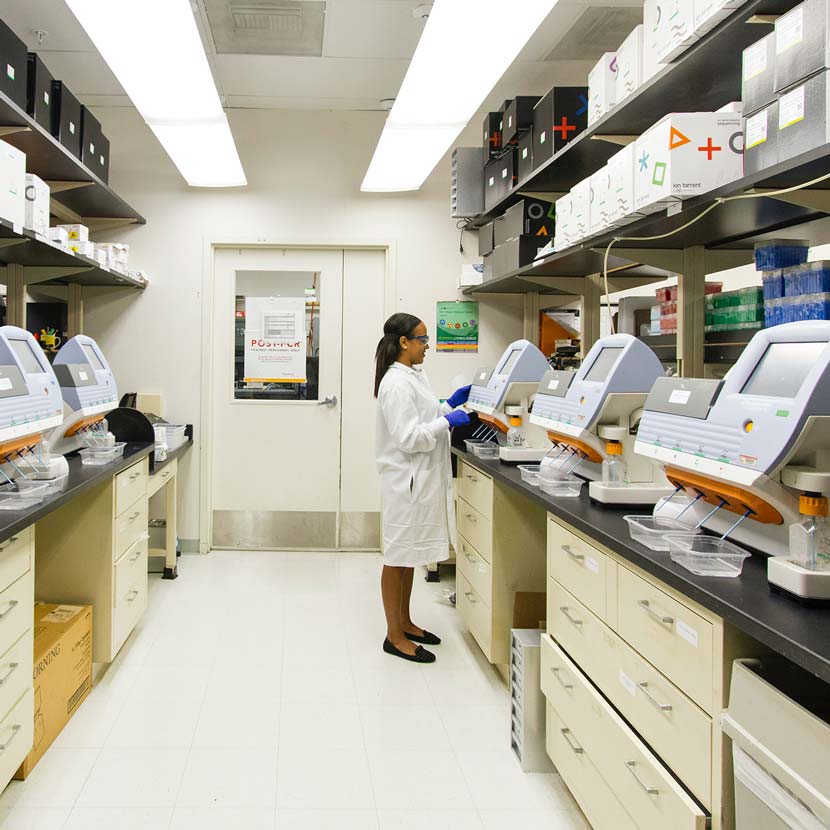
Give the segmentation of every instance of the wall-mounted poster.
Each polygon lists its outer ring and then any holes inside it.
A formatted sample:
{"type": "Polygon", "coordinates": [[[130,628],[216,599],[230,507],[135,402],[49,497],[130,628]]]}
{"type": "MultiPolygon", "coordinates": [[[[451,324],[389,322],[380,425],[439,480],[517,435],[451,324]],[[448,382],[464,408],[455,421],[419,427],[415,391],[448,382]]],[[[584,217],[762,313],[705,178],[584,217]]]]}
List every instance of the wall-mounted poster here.
{"type": "Polygon", "coordinates": [[[307,383],[306,358],[305,297],[247,297],[245,305],[245,324],[244,379],[246,383],[258,382],[275,383],[307,383]]]}
{"type": "Polygon", "coordinates": [[[478,302],[472,301],[438,301],[437,306],[437,352],[456,352],[477,353],[479,336],[478,302]]]}

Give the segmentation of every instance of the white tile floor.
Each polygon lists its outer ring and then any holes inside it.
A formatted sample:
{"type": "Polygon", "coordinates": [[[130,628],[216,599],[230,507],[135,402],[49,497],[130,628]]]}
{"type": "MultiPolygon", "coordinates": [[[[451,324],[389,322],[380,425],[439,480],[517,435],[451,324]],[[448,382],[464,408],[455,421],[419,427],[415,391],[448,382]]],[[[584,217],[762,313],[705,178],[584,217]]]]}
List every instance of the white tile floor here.
{"type": "Polygon", "coordinates": [[[265,553],[217,553],[181,559],[179,580],[167,583],[151,576],[150,609],[114,664],[100,677],[93,692],[26,782],[12,782],[0,798],[0,830],[270,830],[559,830],[586,830],[587,826],[556,775],[523,775],[508,747],[508,694],[502,681],[482,657],[442,593],[448,582],[427,585],[417,574],[413,606],[416,621],[444,637],[436,664],[422,667],[389,657],[381,652],[384,625],[378,590],[380,559],[373,555],[265,553]]]}

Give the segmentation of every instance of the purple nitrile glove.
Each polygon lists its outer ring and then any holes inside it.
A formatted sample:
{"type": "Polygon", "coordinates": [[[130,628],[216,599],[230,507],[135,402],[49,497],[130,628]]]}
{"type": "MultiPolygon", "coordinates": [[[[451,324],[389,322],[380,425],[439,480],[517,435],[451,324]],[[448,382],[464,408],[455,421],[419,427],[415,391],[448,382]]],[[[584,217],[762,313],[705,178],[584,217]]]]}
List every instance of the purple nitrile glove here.
{"type": "Polygon", "coordinates": [[[467,385],[457,389],[447,400],[447,403],[455,409],[456,408],[466,403],[468,400],[471,388],[471,385],[467,385]]]}
{"type": "Polygon", "coordinates": [[[461,409],[457,409],[443,416],[449,423],[451,428],[458,426],[466,425],[470,423],[470,418],[467,412],[461,409]]]}

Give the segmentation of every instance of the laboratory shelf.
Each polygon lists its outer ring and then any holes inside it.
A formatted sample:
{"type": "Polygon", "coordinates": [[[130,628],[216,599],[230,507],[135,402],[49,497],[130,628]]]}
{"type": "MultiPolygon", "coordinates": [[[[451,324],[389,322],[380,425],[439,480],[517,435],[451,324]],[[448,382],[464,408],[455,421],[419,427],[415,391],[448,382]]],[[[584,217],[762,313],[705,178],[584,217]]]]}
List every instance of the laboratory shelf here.
{"type": "Polygon", "coordinates": [[[518,183],[506,196],[490,209],[472,220],[471,227],[478,227],[500,215],[527,194],[563,193],[602,167],[621,148],[618,144],[603,138],[637,137],[668,113],[689,111],[713,111],[732,101],[741,101],[741,51],[772,30],[771,23],[746,22],[755,16],[781,14],[797,4],[796,0],[750,0],[734,13],[561,150],[518,183]]]}
{"type": "MultiPolygon", "coordinates": [[[[734,364],[746,346],[759,329],[746,329],[705,333],[704,343],[704,362],[708,364],[734,364]]],[[[677,359],[677,337],[675,333],[645,336],[638,338],[652,349],[663,363],[675,363],[677,359]]]]}
{"type": "Polygon", "coordinates": [[[143,290],[147,284],[121,273],[100,267],[97,261],[65,250],[38,236],[28,229],[15,228],[5,220],[0,219],[0,266],[19,265],[27,269],[26,283],[42,285],[77,284],[86,286],[131,288],[143,290]]]}
{"type": "Polygon", "coordinates": [[[27,154],[26,169],[50,184],[53,189],[52,199],[76,213],[84,223],[92,227],[106,225],[105,220],[122,220],[130,223],[145,224],[145,218],[133,208],[92,172],[77,158],[4,94],[0,91],[0,138],[27,154]],[[54,183],[70,183],[82,185],[71,189],[60,190],[54,183]]]}

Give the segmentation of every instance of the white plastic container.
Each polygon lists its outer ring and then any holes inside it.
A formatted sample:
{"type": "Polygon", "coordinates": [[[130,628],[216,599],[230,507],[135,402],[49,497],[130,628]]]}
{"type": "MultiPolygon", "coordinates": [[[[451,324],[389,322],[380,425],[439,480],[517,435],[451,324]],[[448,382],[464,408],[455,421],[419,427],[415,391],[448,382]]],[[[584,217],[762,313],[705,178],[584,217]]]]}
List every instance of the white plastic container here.
{"type": "Polygon", "coordinates": [[[669,551],[669,537],[673,535],[688,535],[701,532],[673,518],[648,515],[627,515],[623,517],[628,524],[630,536],[635,541],[654,551],[669,551]]]}
{"type": "Polygon", "coordinates": [[[518,469],[524,482],[534,486],[539,486],[540,480],[540,465],[518,465],[518,469]]]}
{"type": "Polygon", "coordinates": [[[691,534],[667,536],[671,559],[696,575],[718,577],[736,577],[741,574],[744,562],[751,554],[742,548],[726,540],[716,537],[700,534],[691,534]]]}
{"type": "Polygon", "coordinates": [[[556,497],[579,497],[583,483],[582,479],[575,476],[561,476],[560,478],[554,479],[540,479],[540,487],[543,493],[556,497]]]}
{"type": "Polygon", "coordinates": [[[488,441],[473,445],[472,450],[474,456],[481,459],[499,459],[499,445],[493,442],[488,441]]]}
{"type": "Polygon", "coordinates": [[[185,425],[180,425],[164,424],[163,427],[166,433],[166,443],[169,451],[172,452],[182,446],[185,441],[185,425]]]}

